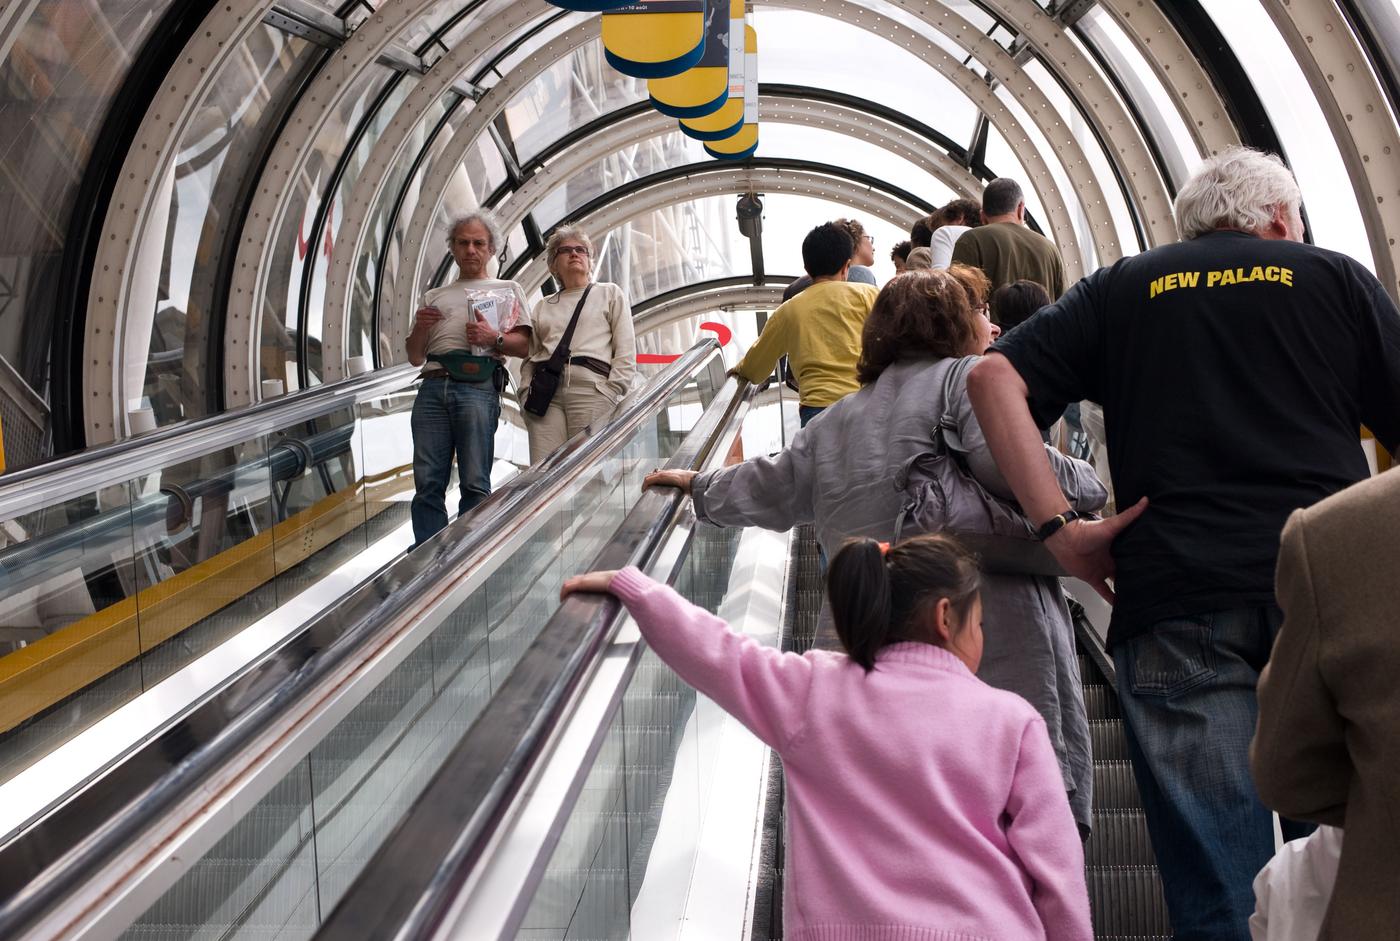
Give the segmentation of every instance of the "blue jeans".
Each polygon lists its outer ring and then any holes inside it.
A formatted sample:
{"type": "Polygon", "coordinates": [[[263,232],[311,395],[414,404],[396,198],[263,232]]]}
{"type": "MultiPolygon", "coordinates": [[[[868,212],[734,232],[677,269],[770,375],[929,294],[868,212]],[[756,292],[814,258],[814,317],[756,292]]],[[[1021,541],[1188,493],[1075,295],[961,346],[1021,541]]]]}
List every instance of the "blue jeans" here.
{"type": "Polygon", "coordinates": [[[800,427],[805,428],[810,421],[823,411],[825,410],[826,406],[813,406],[799,405],[799,413],[800,427]]]}
{"type": "Polygon", "coordinates": [[[460,489],[459,516],[481,503],[490,493],[496,429],[500,414],[500,396],[491,383],[467,383],[444,378],[430,378],[422,382],[415,400],[411,422],[414,450],[413,461],[415,492],[410,509],[416,547],[447,526],[445,495],[454,456],[457,462],[460,489]]]}
{"type": "MultiPolygon", "coordinates": [[[[1220,611],[1160,621],[1149,632],[1116,644],[1114,657],[1129,754],[1141,794],[1176,941],[1249,941],[1248,918],[1256,906],[1251,881],[1274,854],[1272,816],[1258,798],[1248,767],[1248,751],[1257,717],[1256,686],[1283,616],[1275,606],[1220,611]]],[[[1306,835],[1313,827],[1284,820],[1283,831],[1286,840],[1306,835]]]]}

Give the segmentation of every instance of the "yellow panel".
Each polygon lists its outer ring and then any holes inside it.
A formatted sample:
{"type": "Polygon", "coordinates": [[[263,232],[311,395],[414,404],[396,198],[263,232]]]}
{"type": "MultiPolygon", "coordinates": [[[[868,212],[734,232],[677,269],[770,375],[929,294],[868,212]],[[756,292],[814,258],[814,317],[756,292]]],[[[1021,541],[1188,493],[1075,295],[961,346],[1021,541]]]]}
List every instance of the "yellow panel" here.
{"type": "Polygon", "coordinates": [[[679,59],[693,52],[703,40],[704,22],[703,12],[684,13],[603,14],[601,32],[604,47],[615,56],[637,63],[663,63],[679,59]]]}
{"type": "Polygon", "coordinates": [[[369,495],[366,511],[371,519],[390,506],[390,496],[411,486],[411,466],[372,476],[321,500],[283,522],[160,583],[93,614],[0,659],[0,731],[6,731],[91,684],[156,645],[232,603],[274,576],[275,566],[286,571],[353,530],[360,520],[359,505],[363,495],[369,495]]]}
{"type": "Polygon", "coordinates": [[[756,54],[758,50],[757,36],[756,31],[753,26],[745,25],[745,50],[746,54],[756,54]]]}
{"type": "Polygon", "coordinates": [[[758,124],[745,124],[737,133],[728,138],[716,141],[708,141],[705,145],[706,149],[722,154],[739,154],[751,149],[758,143],[758,124]]]}
{"type": "Polygon", "coordinates": [[[666,105],[677,108],[693,108],[703,106],[728,93],[729,68],[697,67],[673,77],[648,80],[648,90],[652,98],[666,105]]]}
{"type": "Polygon", "coordinates": [[[699,118],[681,120],[682,124],[695,131],[705,133],[712,133],[731,127],[742,120],[744,112],[744,103],[742,98],[730,98],[719,110],[712,114],[699,118]]]}

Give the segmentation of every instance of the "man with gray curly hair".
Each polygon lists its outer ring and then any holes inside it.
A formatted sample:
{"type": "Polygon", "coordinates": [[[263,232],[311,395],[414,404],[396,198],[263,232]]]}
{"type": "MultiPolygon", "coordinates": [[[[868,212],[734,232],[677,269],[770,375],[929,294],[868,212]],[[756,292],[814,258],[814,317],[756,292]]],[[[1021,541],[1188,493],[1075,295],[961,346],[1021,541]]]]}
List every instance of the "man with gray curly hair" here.
{"type": "MultiPolygon", "coordinates": [[[[1175,212],[1184,240],[1120,260],[1092,274],[1004,337],[969,375],[969,395],[996,462],[1044,541],[1066,569],[1115,602],[1108,636],[1132,761],[1177,940],[1248,941],[1253,878],[1275,852],[1271,818],[1249,773],[1248,751],[1257,712],[1255,689],[1283,619],[1273,590],[1280,535],[1288,515],[1369,476],[1358,428],[1363,423],[1391,450],[1400,442],[1400,312],[1376,277],[1351,257],[1304,244],[1299,187],[1279,157],[1237,147],[1207,159],[1180,191],[1175,212]],[[1119,515],[1097,522],[1072,512],[1047,463],[1038,432],[1080,399],[1102,405],[1119,515]]],[[[1285,821],[1285,837],[1305,829],[1285,821]]]]}
{"type": "Polygon", "coordinates": [[[495,437],[506,376],[504,362],[506,356],[524,357],[529,350],[531,326],[525,293],[519,283],[487,277],[488,265],[498,250],[501,238],[493,220],[483,213],[473,212],[454,219],[448,226],[447,244],[458,267],[458,280],[424,293],[405,347],[410,363],[424,368],[412,415],[415,494],[410,508],[416,547],[448,524],[445,496],[454,457],[457,463],[460,491],[459,516],[483,501],[490,492],[495,437]]]}

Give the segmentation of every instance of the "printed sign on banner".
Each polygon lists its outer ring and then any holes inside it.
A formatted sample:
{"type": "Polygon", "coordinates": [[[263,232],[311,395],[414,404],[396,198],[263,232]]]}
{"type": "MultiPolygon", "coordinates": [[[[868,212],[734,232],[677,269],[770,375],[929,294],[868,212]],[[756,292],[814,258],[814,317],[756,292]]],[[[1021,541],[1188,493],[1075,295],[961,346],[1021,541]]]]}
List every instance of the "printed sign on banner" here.
{"type": "Polygon", "coordinates": [[[758,111],[758,61],[756,32],[752,26],[746,26],[745,59],[745,79],[743,96],[745,105],[744,120],[746,124],[757,124],[759,120],[758,111]]]}
{"type": "Polygon", "coordinates": [[[607,15],[611,15],[675,13],[688,13],[703,12],[705,8],[705,0],[643,0],[643,2],[629,3],[607,11],[607,15]]]}
{"type": "Polygon", "coordinates": [[[731,0],[730,5],[729,33],[727,47],[729,58],[729,67],[730,79],[729,96],[736,99],[743,97],[745,69],[745,35],[746,23],[744,7],[744,0],[731,0]]]}

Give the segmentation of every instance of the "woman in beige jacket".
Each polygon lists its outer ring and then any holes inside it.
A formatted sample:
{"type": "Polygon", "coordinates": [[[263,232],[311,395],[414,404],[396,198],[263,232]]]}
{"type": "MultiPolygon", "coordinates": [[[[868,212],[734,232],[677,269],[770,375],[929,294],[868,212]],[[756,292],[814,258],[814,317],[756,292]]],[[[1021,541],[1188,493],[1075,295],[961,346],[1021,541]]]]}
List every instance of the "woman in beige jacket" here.
{"type": "Polygon", "coordinates": [[[596,419],[607,414],[630,389],[637,368],[632,313],[622,288],[615,284],[593,282],[593,247],[591,239],[579,227],[563,226],[555,230],[545,246],[551,273],[563,285],[560,291],[539,301],[532,312],[531,346],[522,370],[522,387],[527,389],[536,366],[550,358],[561,340],[586,287],[592,284],[569,346],[569,358],[557,390],[544,417],[522,412],[529,437],[531,463],[539,461],[596,419]]]}

